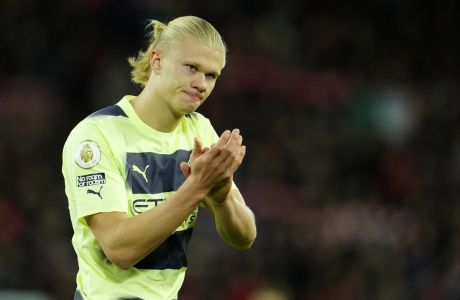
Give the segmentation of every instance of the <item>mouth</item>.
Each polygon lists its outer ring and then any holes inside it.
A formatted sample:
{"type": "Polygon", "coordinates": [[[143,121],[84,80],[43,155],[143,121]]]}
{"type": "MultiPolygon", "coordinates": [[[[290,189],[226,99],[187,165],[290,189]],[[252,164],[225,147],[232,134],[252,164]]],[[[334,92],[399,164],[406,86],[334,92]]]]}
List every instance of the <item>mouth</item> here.
{"type": "Polygon", "coordinates": [[[192,92],[186,91],[184,91],[185,94],[195,102],[201,102],[203,98],[203,96],[199,93],[192,92]]]}

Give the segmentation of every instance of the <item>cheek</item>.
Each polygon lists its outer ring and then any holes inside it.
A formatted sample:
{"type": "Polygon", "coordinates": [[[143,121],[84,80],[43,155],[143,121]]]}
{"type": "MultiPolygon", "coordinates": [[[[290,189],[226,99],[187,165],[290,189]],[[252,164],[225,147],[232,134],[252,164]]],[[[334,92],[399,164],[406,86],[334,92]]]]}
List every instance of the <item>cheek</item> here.
{"type": "Polygon", "coordinates": [[[178,68],[174,68],[170,66],[164,70],[163,77],[164,75],[163,85],[169,89],[174,89],[178,87],[183,81],[183,77],[184,77],[178,68]]]}
{"type": "Polygon", "coordinates": [[[208,87],[205,93],[204,99],[203,101],[208,98],[211,93],[212,93],[213,87],[208,87]]]}
{"type": "Polygon", "coordinates": [[[215,86],[215,81],[211,81],[213,82],[208,83],[208,86],[207,91],[208,95],[212,92],[215,86]]]}
{"type": "Polygon", "coordinates": [[[180,78],[176,77],[171,77],[169,78],[163,82],[163,86],[167,93],[171,93],[172,94],[176,92],[182,85],[182,81],[180,78]]]}

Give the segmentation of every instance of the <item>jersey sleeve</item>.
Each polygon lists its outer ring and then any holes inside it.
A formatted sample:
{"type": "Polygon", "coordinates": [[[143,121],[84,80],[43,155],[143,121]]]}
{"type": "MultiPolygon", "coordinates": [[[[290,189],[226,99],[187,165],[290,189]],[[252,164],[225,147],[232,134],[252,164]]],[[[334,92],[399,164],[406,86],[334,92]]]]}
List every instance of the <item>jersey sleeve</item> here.
{"type": "Polygon", "coordinates": [[[72,132],[64,145],[63,154],[63,164],[62,171],[64,176],[66,193],[69,199],[69,206],[73,219],[79,219],[86,216],[101,212],[119,211],[124,212],[128,212],[128,206],[127,195],[122,171],[114,156],[107,142],[107,138],[102,131],[100,131],[96,125],[89,123],[80,123],[72,132]]]}

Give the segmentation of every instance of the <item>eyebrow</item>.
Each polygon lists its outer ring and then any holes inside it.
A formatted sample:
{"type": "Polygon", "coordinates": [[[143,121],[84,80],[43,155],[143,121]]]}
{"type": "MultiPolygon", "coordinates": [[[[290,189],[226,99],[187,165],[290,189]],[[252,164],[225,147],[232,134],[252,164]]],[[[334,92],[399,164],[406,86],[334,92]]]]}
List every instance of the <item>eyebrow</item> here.
{"type": "Polygon", "coordinates": [[[217,72],[209,72],[205,74],[210,74],[214,76],[216,77],[214,78],[218,78],[221,74],[220,72],[215,73],[217,72]]]}
{"type": "MultiPolygon", "coordinates": [[[[196,62],[187,62],[187,61],[184,63],[196,66],[197,68],[201,70],[203,67],[202,65],[196,62]]],[[[215,76],[216,78],[220,76],[221,74],[221,72],[217,72],[212,71],[208,72],[205,72],[205,74],[210,74],[215,76]]]]}

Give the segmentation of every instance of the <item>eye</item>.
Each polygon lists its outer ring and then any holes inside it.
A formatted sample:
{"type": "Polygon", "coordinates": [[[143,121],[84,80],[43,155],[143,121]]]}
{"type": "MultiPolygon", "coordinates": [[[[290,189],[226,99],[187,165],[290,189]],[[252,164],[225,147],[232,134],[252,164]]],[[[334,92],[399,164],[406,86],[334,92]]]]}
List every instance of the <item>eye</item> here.
{"type": "Polygon", "coordinates": [[[197,69],[197,67],[193,65],[189,64],[185,64],[185,68],[190,71],[193,72],[195,72],[197,69]]]}
{"type": "Polygon", "coordinates": [[[217,75],[213,73],[207,73],[206,76],[207,79],[211,80],[215,80],[217,79],[217,75]]]}

